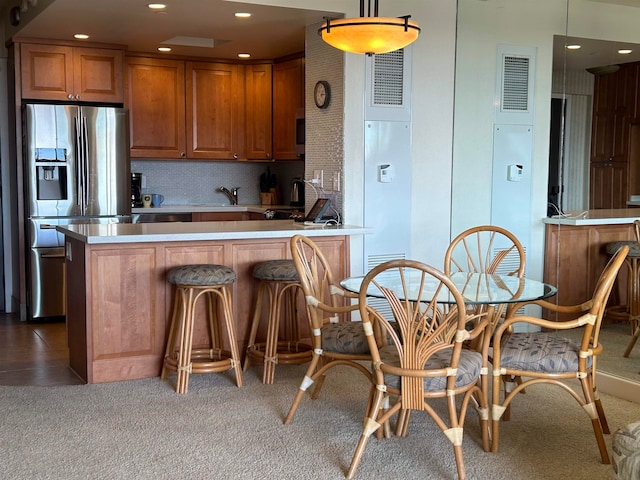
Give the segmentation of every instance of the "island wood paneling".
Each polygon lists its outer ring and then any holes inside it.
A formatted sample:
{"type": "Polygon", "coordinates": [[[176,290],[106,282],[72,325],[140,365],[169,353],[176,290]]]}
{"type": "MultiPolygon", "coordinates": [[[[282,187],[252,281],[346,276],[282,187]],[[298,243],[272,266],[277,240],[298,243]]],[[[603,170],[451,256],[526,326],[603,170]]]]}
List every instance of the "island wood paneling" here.
{"type": "MultiPolygon", "coordinates": [[[[254,297],[257,284],[252,276],[253,266],[258,262],[271,259],[291,258],[288,238],[151,243],[88,244],[67,237],[71,254],[66,258],[69,343],[71,366],[88,384],[159,376],[172,305],[173,288],[165,279],[169,269],[178,265],[202,263],[224,264],[234,269],[238,279],[232,288],[234,315],[240,350],[243,356],[246,347],[254,297]]],[[[349,236],[338,235],[330,237],[313,237],[315,241],[328,258],[337,281],[349,274],[349,236]]],[[[194,334],[194,345],[200,344],[205,336],[204,327],[199,325],[194,334]]],[[[302,303],[299,310],[301,325],[306,325],[302,303]]]]}
{"type": "MultiPolygon", "coordinates": [[[[598,279],[610,257],[606,252],[606,243],[623,240],[633,240],[633,224],[581,225],[576,226],[568,225],[555,225],[547,224],[546,229],[546,241],[544,275],[544,281],[558,287],[558,295],[549,301],[556,301],[561,305],[576,305],[589,300],[592,296],[598,279]]],[[[612,294],[611,303],[626,302],[626,281],[627,273],[625,267],[619,272],[618,286],[612,294]]],[[[572,317],[559,315],[558,320],[564,320],[572,317]]]]}

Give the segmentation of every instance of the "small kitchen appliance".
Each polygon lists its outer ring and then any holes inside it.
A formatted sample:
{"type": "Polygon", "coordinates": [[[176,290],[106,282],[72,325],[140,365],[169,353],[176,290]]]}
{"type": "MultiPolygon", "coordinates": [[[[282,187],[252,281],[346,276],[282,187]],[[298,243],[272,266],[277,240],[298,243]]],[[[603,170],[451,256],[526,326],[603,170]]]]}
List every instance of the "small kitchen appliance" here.
{"type": "Polygon", "coordinates": [[[142,177],[142,173],[131,173],[131,204],[132,208],[138,208],[143,206],[142,201],[141,195],[142,177]]]}
{"type": "Polygon", "coordinates": [[[302,179],[297,177],[292,180],[291,184],[291,188],[290,205],[293,206],[304,206],[305,195],[304,190],[304,183],[302,179]]]}

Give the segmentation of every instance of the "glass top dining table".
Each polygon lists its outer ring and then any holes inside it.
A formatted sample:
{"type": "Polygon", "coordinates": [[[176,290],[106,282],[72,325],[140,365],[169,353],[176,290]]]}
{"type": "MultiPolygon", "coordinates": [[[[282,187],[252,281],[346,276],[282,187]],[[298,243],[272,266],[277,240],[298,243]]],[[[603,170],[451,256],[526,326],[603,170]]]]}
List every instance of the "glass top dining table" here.
{"type": "MultiPolygon", "coordinates": [[[[470,305],[503,305],[511,303],[528,302],[548,298],[558,293],[556,287],[546,283],[531,279],[507,275],[464,272],[454,272],[449,276],[463,296],[466,303],[470,305]]],[[[421,298],[416,298],[421,278],[420,272],[411,269],[404,271],[405,276],[406,294],[397,269],[392,269],[387,274],[377,276],[376,280],[383,286],[392,290],[398,298],[403,299],[408,296],[410,301],[431,301],[437,287],[436,280],[432,280],[433,285],[427,284],[423,290],[421,298]]],[[[364,276],[356,276],[343,279],[340,283],[345,290],[355,293],[359,293],[364,276]]],[[[440,289],[437,300],[440,303],[452,303],[454,300],[447,289],[440,289]]],[[[368,295],[374,297],[382,296],[380,292],[372,282],[369,286],[368,295]]]]}

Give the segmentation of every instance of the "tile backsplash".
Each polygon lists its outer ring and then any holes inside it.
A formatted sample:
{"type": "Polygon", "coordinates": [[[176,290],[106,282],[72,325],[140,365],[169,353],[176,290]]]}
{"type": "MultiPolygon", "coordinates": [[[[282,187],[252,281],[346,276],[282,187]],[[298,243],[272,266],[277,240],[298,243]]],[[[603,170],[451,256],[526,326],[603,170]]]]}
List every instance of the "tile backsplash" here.
{"type": "Polygon", "coordinates": [[[276,177],[282,195],[282,204],[289,205],[292,178],[304,176],[304,161],[282,161],[267,163],[170,160],[131,160],[131,172],[138,172],[144,174],[146,186],[141,193],[157,193],[165,196],[164,205],[225,204],[229,203],[228,197],[217,190],[221,185],[228,188],[239,187],[238,194],[239,204],[250,205],[260,204],[259,176],[269,169],[276,177]]]}

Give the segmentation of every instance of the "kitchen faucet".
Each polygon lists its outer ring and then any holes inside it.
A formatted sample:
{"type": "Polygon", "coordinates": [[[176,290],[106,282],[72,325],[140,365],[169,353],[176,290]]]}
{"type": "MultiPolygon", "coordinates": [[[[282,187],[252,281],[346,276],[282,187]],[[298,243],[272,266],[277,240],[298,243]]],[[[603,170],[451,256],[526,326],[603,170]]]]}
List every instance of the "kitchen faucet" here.
{"type": "Polygon", "coordinates": [[[237,205],[238,203],[238,189],[241,187],[235,187],[230,190],[223,186],[222,186],[218,188],[218,192],[219,191],[225,194],[229,199],[232,205],[237,205]]]}

